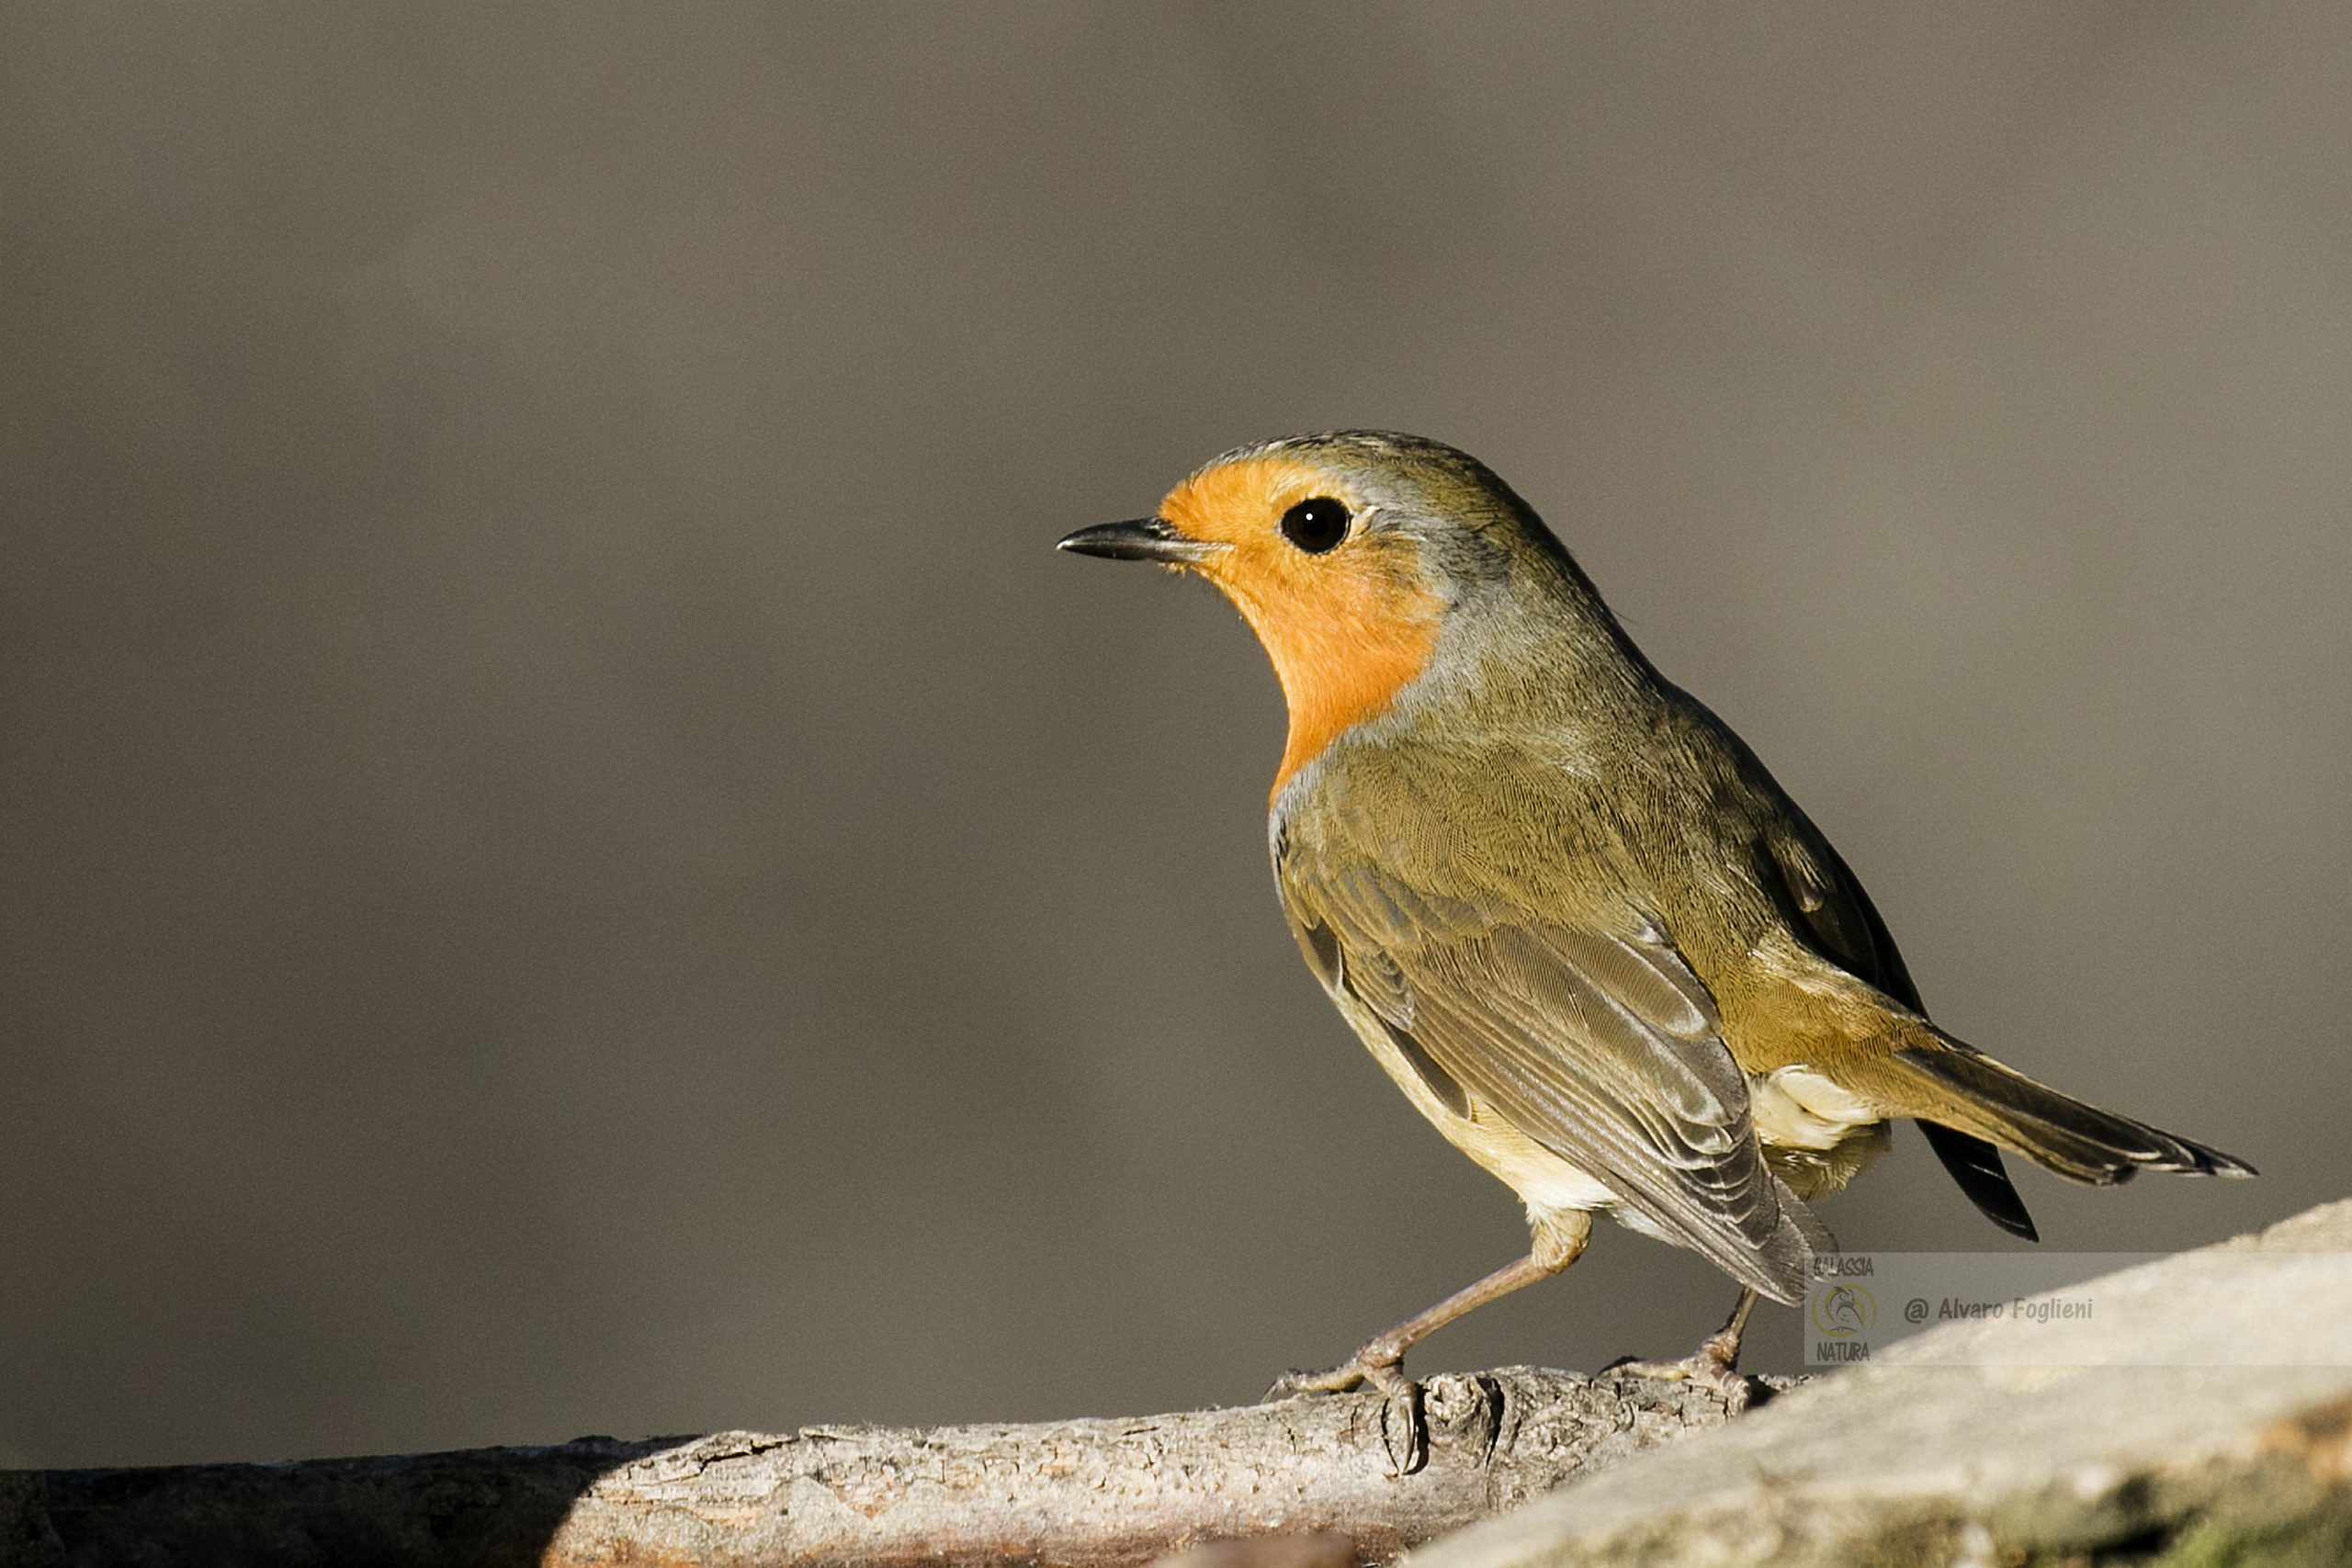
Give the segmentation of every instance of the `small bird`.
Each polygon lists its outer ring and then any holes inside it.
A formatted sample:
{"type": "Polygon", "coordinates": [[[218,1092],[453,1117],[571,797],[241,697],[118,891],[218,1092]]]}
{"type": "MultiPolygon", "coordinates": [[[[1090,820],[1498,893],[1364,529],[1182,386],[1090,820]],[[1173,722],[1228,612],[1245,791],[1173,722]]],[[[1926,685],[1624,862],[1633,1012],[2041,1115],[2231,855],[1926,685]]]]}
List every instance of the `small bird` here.
{"type": "Polygon", "coordinates": [[[2086,1184],[2117,1184],[2142,1169],[2248,1177],[2244,1161],[2049,1089],[1935,1027],[1883,921],[1850,869],[1739,737],[1644,657],[1558,538],[1502,479],[1464,451],[1409,434],[1345,430],[1299,435],[1228,452],[1178,484],[1151,517],[1083,528],[1058,541],[1072,553],[1149,561],[1207,579],[1237,606],[1268,652],[1287,702],[1288,736],[1272,789],[1270,839],[1280,897],[1306,963],[1386,1074],[1443,1136],[1521,1197],[1532,1233],[1530,1253],[1368,1341],[1337,1369],[1286,1378],[1277,1391],[1410,1390],[1401,1361],[1415,1343],[1468,1311],[1568,1267],[1588,1247],[1593,1213],[1702,1254],[1744,1287],[1729,1321],[1683,1361],[1628,1364],[1655,1376],[1693,1378],[1742,1404],[1738,1343],[1758,1295],[1798,1303],[1822,1232],[1806,1202],[1842,1187],[1888,1146],[1890,1121],[1911,1118],[1965,1194],[1997,1226],[2031,1241],[2037,1233],[2000,1159],[2005,1149],[2086,1184]]]}

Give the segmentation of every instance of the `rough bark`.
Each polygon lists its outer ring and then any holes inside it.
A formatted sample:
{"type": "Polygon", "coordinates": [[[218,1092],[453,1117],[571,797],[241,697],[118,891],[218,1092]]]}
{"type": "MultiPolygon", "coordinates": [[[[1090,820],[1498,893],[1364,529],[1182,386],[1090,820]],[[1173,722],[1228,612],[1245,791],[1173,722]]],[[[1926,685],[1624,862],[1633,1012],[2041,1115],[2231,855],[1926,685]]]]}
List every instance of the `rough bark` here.
{"type": "Polygon", "coordinates": [[[236,1564],[242,1567],[512,1568],[523,1564],[972,1564],[1016,1560],[1079,1565],[1135,1564],[1204,1540],[1286,1536],[1290,1562],[1377,1561],[1636,1452],[1724,1420],[1723,1406],[1704,1392],[1639,1379],[1519,1370],[1433,1378],[1427,1387],[1427,1461],[1399,1476],[1393,1414],[1371,1393],[1151,1417],[910,1430],[850,1427],[628,1442],[595,1438],[558,1446],[352,1460],[0,1474],[0,1562],[11,1565],[236,1564]]]}
{"type": "Polygon", "coordinates": [[[1416,1554],[1413,1568],[1525,1568],[1610,1564],[1683,1568],[1768,1562],[1781,1568],[1969,1564],[2011,1568],[2312,1568],[2352,1561],[2352,1202],[2337,1202],[2251,1235],[2096,1280],[2098,1316],[2052,1329],[2034,1365],[2001,1364],[1998,1325],[1956,1323],[1892,1348],[1883,1361],[1813,1383],[1744,1420],[1574,1484],[1416,1554]]]}
{"type": "Polygon", "coordinates": [[[858,1427],[404,1457],[145,1470],[0,1473],[0,1565],[236,1564],[241,1568],[671,1564],[1133,1563],[1192,1545],[1186,1568],[1342,1568],[1415,1548],[1419,1568],[1547,1568],[1553,1564],[2018,1565],[2308,1564],[2352,1562],[2352,1201],[2318,1210],[2257,1235],[2106,1277],[2095,1318],[2052,1328],[2040,1365],[2002,1364],[1986,1325],[1955,1323],[1726,1426],[1713,1397],[1684,1386],[1521,1370],[1431,1380],[1427,1461],[1399,1475],[1393,1414],[1372,1393],[1136,1419],[899,1431],[858,1427]]]}

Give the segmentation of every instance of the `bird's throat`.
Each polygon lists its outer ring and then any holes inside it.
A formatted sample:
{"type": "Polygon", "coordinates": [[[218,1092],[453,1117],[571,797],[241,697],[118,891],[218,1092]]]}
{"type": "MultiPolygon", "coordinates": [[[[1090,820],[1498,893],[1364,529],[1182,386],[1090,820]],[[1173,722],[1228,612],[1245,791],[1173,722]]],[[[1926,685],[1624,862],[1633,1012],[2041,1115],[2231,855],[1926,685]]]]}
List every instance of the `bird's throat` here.
{"type": "Polygon", "coordinates": [[[1413,541],[1394,533],[1360,534],[1325,554],[1307,554],[1288,542],[1274,525],[1289,505],[1324,494],[1358,512],[1364,503],[1340,476],[1291,458],[1267,457],[1220,462],[1185,480],[1164,499],[1159,514],[1184,536],[1221,547],[1187,568],[1209,579],[1238,606],[1267,650],[1283,690],[1289,711],[1289,735],[1273,790],[1344,731],[1385,710],[1425,668],[1434,649],[1443,601],[1430,583],[1413,541]]]}
{"type": "Polygon", "coordinates": [[[1286,744],[1272,787],[1277,794],[1297,769],[1315,758],[1342,733],[1390,708],[1400,693],[1425,671],[1436,644],[1441,605],[1434,593],[1403,594],[1395,580],[1384,578],[1348,585],[1319,581],[1307,604],[1288,593],[1266,593],[1264,583],[1224,587],[1264,645],[1283,689],[1289,713],[1286,744]]]}

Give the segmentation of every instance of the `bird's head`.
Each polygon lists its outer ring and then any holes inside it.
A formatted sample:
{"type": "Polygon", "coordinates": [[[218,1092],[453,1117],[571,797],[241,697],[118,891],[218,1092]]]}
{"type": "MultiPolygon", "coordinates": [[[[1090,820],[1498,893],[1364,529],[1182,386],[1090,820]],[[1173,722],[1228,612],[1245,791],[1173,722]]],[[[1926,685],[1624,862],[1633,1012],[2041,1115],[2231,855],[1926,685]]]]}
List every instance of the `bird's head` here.
{"type": "Polygon", "coordinates": [[[1240,610],[1272,659],[1289,706],[1289,736],[1275,788],[1344,730],[1385,710],[1430,667],[1448,619],[1524,565],[1573,572],[1565,552],[1531,509],[1483,464],[1453,447],[1411,435],[1352,431],[1301,435],[1240,449],[1213,460],[1173,489],[1152,517],[1083,528],[1059,541],[1065,550],[1115,558],[1150,560],[1208,579],[1240,610]]]}

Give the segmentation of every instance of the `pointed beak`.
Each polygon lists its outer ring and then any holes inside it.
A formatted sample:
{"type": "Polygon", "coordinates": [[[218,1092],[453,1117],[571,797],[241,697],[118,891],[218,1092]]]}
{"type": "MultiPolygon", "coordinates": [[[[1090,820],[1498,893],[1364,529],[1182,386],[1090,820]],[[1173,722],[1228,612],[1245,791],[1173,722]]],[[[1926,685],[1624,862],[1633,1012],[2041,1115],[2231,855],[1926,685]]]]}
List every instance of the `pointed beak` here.
{"type": "Polygon", "coordinates": [[[1107,558],[1153,560],[1174,567],[1195,563],[1225,547],[1219,544],[1189,538],[1158,517],[1092,525],[1076,531],[1058,541],[1057,549],[1107,558]]]}

